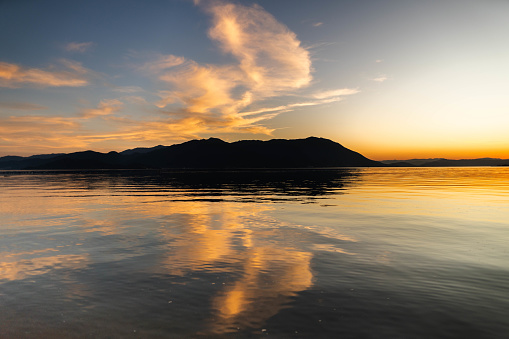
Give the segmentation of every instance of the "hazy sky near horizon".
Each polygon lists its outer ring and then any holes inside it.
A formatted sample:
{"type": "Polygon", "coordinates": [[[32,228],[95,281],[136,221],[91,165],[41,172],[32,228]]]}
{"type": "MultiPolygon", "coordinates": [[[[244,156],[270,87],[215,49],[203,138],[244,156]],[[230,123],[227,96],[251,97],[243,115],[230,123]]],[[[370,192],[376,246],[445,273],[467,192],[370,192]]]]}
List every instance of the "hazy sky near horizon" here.
{"type": "Polygon", "coordinates": [[[0,1],[0,156],[80,151],[89,149],[105,151],[173,144],[196,138],[220,137],[224,140],[321,137],[329,138],[374,160],[434,157],[461,158],[490,157],[509,158],[509,4],[507,0],[276,0],[243,1],[185,0],[149,1],[23,1],[0,1]]]}

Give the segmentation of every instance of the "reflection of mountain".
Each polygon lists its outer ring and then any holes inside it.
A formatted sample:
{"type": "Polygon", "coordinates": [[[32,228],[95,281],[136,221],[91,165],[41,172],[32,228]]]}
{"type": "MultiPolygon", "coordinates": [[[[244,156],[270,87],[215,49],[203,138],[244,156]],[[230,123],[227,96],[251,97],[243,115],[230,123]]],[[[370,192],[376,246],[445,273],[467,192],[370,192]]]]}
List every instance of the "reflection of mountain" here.
{"type": "Polygon", "coordinates": [[[281,199],[297,199],[341,194],[345,189],[359,180],[362,172],[357,169],[291,169],[287,170],[275,169],[245,170],[217,170],[213,171],[197,170],[178,171],[174,170],[122,170],[100,171],[60,172],[37,172],[25,178],[30,181],[30,185],[34,187],[41,185],[58,189],[63,193],[67,191],[74,195],[81,191],[95,191],[114,190],[115,194],[128,195],[135,192],[150,191],[152,195],[158,195],[168,197],[174,200],[200,200],[205,199],[220,200],[224,198],[246,201],[273,201],[281,199]]]}
{"type": "Polygon", "coordinates": [[[0,158],[0,169],[109,169],[142,168],[283,168],[385,166],[378,162],[370,160],[358,153],[348,149],[333,141],[321,138],[310,137],[306,139],[287,140],[277,139],[266,141],[247,140],[230,143],[214,138],[203,140],[194,140],[180,144],[166,147],[162,146],[157,146],[151,149],[144,148],[129,150],[120,153],[116,152],[102,153],[90,151],[56,155],[33,156],[28,158],[16,157],[8,157],[0,158]]]}

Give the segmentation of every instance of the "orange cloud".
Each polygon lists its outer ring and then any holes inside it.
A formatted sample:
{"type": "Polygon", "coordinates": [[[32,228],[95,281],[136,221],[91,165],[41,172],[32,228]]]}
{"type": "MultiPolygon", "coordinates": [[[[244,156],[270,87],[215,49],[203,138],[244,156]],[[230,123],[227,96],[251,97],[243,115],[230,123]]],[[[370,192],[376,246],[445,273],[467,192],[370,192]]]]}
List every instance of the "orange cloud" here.
{"type": "Polygon", "coordinates": [[[67,118],[54,116],[10,116],[12,117],[0,118],[0,140],[3,147],[8,147],[10,150],[18,148],[28,149],[26,148],[37,149],[68,147],[81,147],[85,145],[72,137],[80,127],[80,124],[71,118],[67,118]]]}
{"type": "MultiPolygon", "coordinates": [[[[217,2],[197,2],[196,4],[203,5],[206,11],[212,15],[213,24],[209,32],[211,39],[218,42],[221,49],[234,57],[235,62],[228,65],[201,65],[194,61],[172,55],[160,56],[155,60],[142,66],[141,69],[157,75],[159,80],[171,87],[157,92],[161,99],[154,104],[161,109],[171,105],[181,105],[180,109],[176,108],[178,116],[184,113],[187,117],[169,120],[170,125],[160,128],[166,131],[185,131],[193,135],[207,132],[220,133],[241,132],[270,134],[273,130],[259,125],[261,121],[270,119],[282,112],[273,110],[267,114],[260,112],[256,118],[248,118],[240,112],[251,104],[274,96],[291,92],[309,85],[312,79],[311,59],[308,50],[302,46],[295,34],[259,6],[247,7],[240,5],[217,2]]],[[[169,115],[176,114],[170,110],[169,115]]]]}
{"type": "Polygon", "coordinates": [[[311,80],[311,61],[309,52],[302,46],[295,34],[259,6],[247,7],[231,4],[216,3],[207,9],[213,16],[213,26],[209,32],[211,38],[218,41],[225,52],[231,54],[239,61],[241,69],[245,72],[253,90],[270,96],[279,91],[293,90],[308,85],[311,80]]]}
{"type": "Polygon", "coordinates": [[[89,119],[94,118],[99,116],[103,116],[110,115],[118,111],[123,107],[123,103],[116,99],[112,99],[108,100],[104,100],[100,102],[97,108],[93,109],[88,109],[82,112],[80,117],[85,119],[89,119]]]}
{"type": "MultiPolygon", "coordinates": [[[[84,110],[78,116],[71,117],[33,115],[0,117],[0,147],[5,147],[10,149],[23,148],[29,148],[33,150],[49,148],[58,149],[86,148],[93,142],[99,140],[109,140],[109,137],[94,133],[87,133],[83,128],[83,123],[88,120],[96,118],[104,118],[109,117],[120,111],[123,107],[123,103],[116,99],[102,101],[98,104],[97,108],[84,110]]],[[[118,133],[117,138],[121,139],[122,135],[118,133]]]]}
{"type": "Polygon", "coordinates": [[[53,66],[46,70],[35,68],[25,68],[15,64],[4,62],[0,62],[0,87],[17,88],[25,85],[29,85],[43,87],[78,87],[88,85],[89,82],[87,77],[91,72],[77,62],[66,60],[60,60],[65,69],[57,69],[53,66]]]}

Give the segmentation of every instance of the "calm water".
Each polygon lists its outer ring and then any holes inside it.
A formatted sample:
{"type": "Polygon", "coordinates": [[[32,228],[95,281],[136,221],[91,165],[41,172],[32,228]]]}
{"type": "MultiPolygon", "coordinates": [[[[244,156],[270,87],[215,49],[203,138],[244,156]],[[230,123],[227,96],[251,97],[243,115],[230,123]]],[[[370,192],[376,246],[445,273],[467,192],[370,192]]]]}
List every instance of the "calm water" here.
{"type": "Polygon", "coordinates": [[[304,171],[180,172],[129,171],[0,173],[0,338],[120,338],[126,337],[155,338],[207,337],[410,338],[507,338],[509,334],[509,168],[370,168],[304,171]]]}

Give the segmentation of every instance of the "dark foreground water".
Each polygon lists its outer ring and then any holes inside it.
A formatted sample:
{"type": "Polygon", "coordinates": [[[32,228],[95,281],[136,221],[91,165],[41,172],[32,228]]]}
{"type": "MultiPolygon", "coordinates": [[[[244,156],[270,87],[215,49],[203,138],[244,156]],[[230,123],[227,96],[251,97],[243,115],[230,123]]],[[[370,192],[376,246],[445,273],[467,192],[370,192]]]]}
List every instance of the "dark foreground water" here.
{"type": "Polygon", "coordinates": [[[101,171],[95,172],[0,172],[0,338],[135,338],[239,337],[376,338],[507,338],[509,334],[509,168],[368,168],[362,169],[208,172],[101,171]]]}

